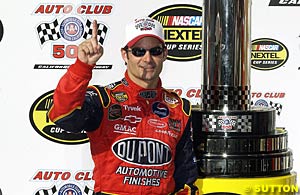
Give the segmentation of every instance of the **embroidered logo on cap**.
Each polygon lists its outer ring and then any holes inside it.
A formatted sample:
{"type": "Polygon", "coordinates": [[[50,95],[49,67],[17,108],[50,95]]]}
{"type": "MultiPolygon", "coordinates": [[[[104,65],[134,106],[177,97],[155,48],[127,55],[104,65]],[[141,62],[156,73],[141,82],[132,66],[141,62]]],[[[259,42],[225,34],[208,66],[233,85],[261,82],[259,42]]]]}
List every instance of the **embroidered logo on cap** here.
{"type": "Polygon", "coordinates": [[[155,28],[155,25],[154,20],[148,19],[149,18],[144,19],[145,18],[141,19],[137,19],[135,22],[135,28],[140,30],[143,31],[147,30],[151,30],[155,28]]]}

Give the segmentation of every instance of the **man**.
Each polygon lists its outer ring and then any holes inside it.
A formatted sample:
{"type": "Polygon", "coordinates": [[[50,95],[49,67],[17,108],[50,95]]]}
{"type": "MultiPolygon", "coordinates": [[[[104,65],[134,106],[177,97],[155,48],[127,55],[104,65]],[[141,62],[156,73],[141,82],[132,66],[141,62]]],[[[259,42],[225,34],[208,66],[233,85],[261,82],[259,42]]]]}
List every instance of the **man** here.
{"type": "Polygon", "coordinates": [[[96,85],[87,86],[92,76],[92,69],[103,54],[103,48],[97,43],[97,22],[93,21],[93,28],[92,37],[79,45],[78,50],[78,58],[75,64],[71,65],[65,75],[61,78],[54,94],[54,103],[49,112],[50,119],[57,125],[70,132],[86,131],[89,138],[92,156],[94,164],[93,178],[95,182],[94,190],[97,195],[104,194],[131,195],[159,195],[176,194],[181,195],[198,194],[198,189],[193,185],[197,177],[197,169],[193,154],[191,136],[191,107],[188,101],[180,98],[177,94],[162,88],[160,76],[163,64],[167,57],[167,50],[165,45],[162,25],[157,21],[147,17],[136,19],[127,25],[125,47],[121,49],[121,54],[127,66],[125,76],[122,80],[104,87],[96,85]]]}

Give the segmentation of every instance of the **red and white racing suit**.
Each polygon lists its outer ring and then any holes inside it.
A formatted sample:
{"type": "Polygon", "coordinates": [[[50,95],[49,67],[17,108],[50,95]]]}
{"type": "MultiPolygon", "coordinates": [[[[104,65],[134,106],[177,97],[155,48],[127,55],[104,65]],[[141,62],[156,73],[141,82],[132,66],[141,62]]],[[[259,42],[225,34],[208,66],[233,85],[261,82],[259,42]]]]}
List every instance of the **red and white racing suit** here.
{"type": "Polygon", "coordinates": [[[191,137],[191,107],[189,102],[176,94],[161,87],[161,80],[156,89],[143,89],[128,78],[127,70],[122,80],[104,87],[95,85],[88,86],[92,73],[93,66],[85,64],[77,59],[76,63],[70,66],[67,72],[60,80],[53,97],[54,103],[50,109],[48,115],[53,122],[65,130],[72,132],[86,131],[88,136],[94,165],[93,178],[95,182],[94,191],[106,194],[131,195],[165,195],[170,194],[187,195],[198,194],[198,189],[193,185],[198,175],[197,168],[193,153],[191,137]]]}

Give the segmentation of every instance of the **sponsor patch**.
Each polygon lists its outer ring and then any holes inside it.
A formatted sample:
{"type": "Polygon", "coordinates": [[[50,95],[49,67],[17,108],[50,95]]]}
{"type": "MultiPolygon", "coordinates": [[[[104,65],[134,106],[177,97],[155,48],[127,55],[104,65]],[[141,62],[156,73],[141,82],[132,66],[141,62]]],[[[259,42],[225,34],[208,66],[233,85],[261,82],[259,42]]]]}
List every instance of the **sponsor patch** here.
{"type": "Polygon", "coordinates": [[[149,138],[126,138],[116,141],[112,146],[112,150],[115,156],[124,161],[128,163],[137,165],[146,166],[160,166],[165,165],[170,163],[172,158],[171,154],[171,150],[169,146],[165,143],[161,141],[155,139],[149,138]]]}
{"type": "Polygon", "coordinates": [[[169,109],[167,105],[163,103],[159,102],[154,102],[152,106],[152,112],[161,118],[163,118],[169,116],[169,109]]]}
{"type": "Polygon", "coordinates": [[[115,174],[124,176],[123,177],[123,184],[129,185],[142,186],[160,186],[161,180],[162,179],[166,179],[168,176],[168,170],[164,170],[151,168],[141,168],[137,167],[133,168],[128,166],[119,166],[115,172],[115,174]]]}
{"type": "Polygon", "coordinates": [[[173,130],[178,131],[180,132],[181,128],[181,120],[177,119],[175,119],[169,118],[168,121],[169,128],[173,130]]]}
{"type": "Polygon", "coordinates": [[[91,97],[93,96],[97,96],[99,95],[95,92],[89,89],[86,91],[86,95],[91,96],[91,97]]]}
{"type": "Polygon", "coordinates": [[[129,85],[127,80],[124,78],[120,81],[126,86],[128,86],[129,85]]]}
{"type": "Polygon", "coordinates": [[[111,120],[115,120],[121,118],[122,114],[122,110],[121,105],[117,104],[113,104],[115,105],[111,105],[108,110],[108,119],[111,120]]]}
{"type": "Polygon", "coordinates": [[[136,128],[137,127],[128,125],[120,124],[115,124],[114,127],[114,132],[119,133],[127,134],[136,135],[136,128]]]}
{"type": "Polygon", "coordinates": [[[156,119],[149,119],[147,122],[147,124],[153,127],[158,128],[163,128],[167,127],[167,123],[163,121],[156,119]]]}
{"type": "Polygon", "coordinates": [[[163,95],[164,102],[165,102],[170,105],[170,106],[174,108],[175,107],[179,104],[179,99],[177,95],[177,94],[170,93],[164,92],[163,95]]]}
{"type": "Polygon", "coordinates": [[[117,85],[117,83],[111,83],[105,86],[105,87],[109,89],[112,89],[116,87],[117,85]]]}
{"type": "Polygon", "coordinates": [[[148,90],[144,91],[141,91],[139,94],[140,97],[147,99],[152,99],[156,97],[157,93],[157,91],[153,90],[148,90]]]}
{"type": "Polygon", "coordinates": [[[155,132],[158,133],[166,135],[172,137],[176,139],[178,138],[178,134],[174,133],[174,131],[170,130],[168,130],[156,129],[155,132]]]}
{"type": "Polygon", "coordinates": [[[137,105],[137,106],[123,105],[123,106],[126,112],[127,111],[131,111],[132,113],[132,111],[137,112],[141,112],[142,111],[141,107],[137,105]]]}
{"type": "Polygon", "coordinates": [[[134,115],[127,115],[129,116],[124,116],[126,117],[122,120],[127,121],[128,121],[128,122],[133,124],[140,123],[142,120],[142,118],[134,115]]]}
{"type": "Polygon", "coordinates": [[[124,101],[128,100],[128,96],[126,92],[112,92],[111,94],[113,98],[117,100],[119,102],[126,102],[124,101]]]}

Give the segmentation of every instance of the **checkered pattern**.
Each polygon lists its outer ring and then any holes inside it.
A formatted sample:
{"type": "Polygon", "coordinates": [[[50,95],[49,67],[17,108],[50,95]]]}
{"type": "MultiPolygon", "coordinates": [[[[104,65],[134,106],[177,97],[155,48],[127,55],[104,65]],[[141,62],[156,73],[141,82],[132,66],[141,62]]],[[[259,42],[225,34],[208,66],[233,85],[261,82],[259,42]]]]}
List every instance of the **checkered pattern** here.
{"type": "Polygon", "coordinates": [[[202,117],[202,131],[207,132],[214,132],[217,127],[217,117],[216,119],[215,115],[211,115],[203,114],[202,117]]]}
{"type": "Polygon", "coordinates": [[[59,25],[57,19],[54,22],[50,23],[43,23],[38,26],[37,29],[38,35],[42,46],[46,41],[53,40],[57,40],[61,37],[59,33],[59,25]]]}
{"type": "Polygon", "coordinates": [[[84,194],[87,195],[95,195],[94,191],[87,186],[85,186],[84,190],[84,194]]]}
{"type": "Polygon", "coordinates": [[[276,110],[277,115],[280,115],[282,110],[282,105],[279,103],[275,103],[271,101],[270,102],[270,106],[276,110]]]}
{"type": "Polygon", "coordinates": [[[239,115],[237,121],[236,126],[236,130],[237,128],[238,132],[252,132],[252,128],[251,130],[252,124],[252,115],[239,115]]]}
{"type": "MultiPolygon", "coordinates": [[[[218,125],[218,117],[221,115],[203,114],[202,117],[202,131],[205,132],[218,132],[223,131],[225,132],[226,130],[221,129],[218,125]]],[[[252,132],[252,115],[236,115],[236,122],[235,124],[230,131],[239,132],[243,133],[246,132],[252,132]]]]}
{"type": "MultiPolygon", "coordinates": [[[[105,39],[106,34],[108,30],[107,26],[103,24],[99,23],[97,23],[98,29],[97,35],[97,39],[100,44],[104,44],[103,43],[105,39]]],[[[84,33],[83,38],[87,39],[91,37],[92,36],[92,32],[93,26],[91,21],[89,20],[86,21],[86,25],[85,29],[86,29],[84,33]]]]}
{"type": "Polygon", "coordinates": [[[202,98],[203,108],[207,110],[207,109],[212,110],[221,110],[225,107],[228,107],[229,110],[248,110],[250,106],[250,97],[251,99],[250,87],[247,86],[243,87],[237,87],[217,86],[203,86],[202,92],[203,90],[202,98]]]}
{"type": "Polygon", "coordinates": [[[47,189],[42,189],[36,192],[35,195],[52,195],[57,191],[56,186],[51,187],[53,188],[47,189]]]}

